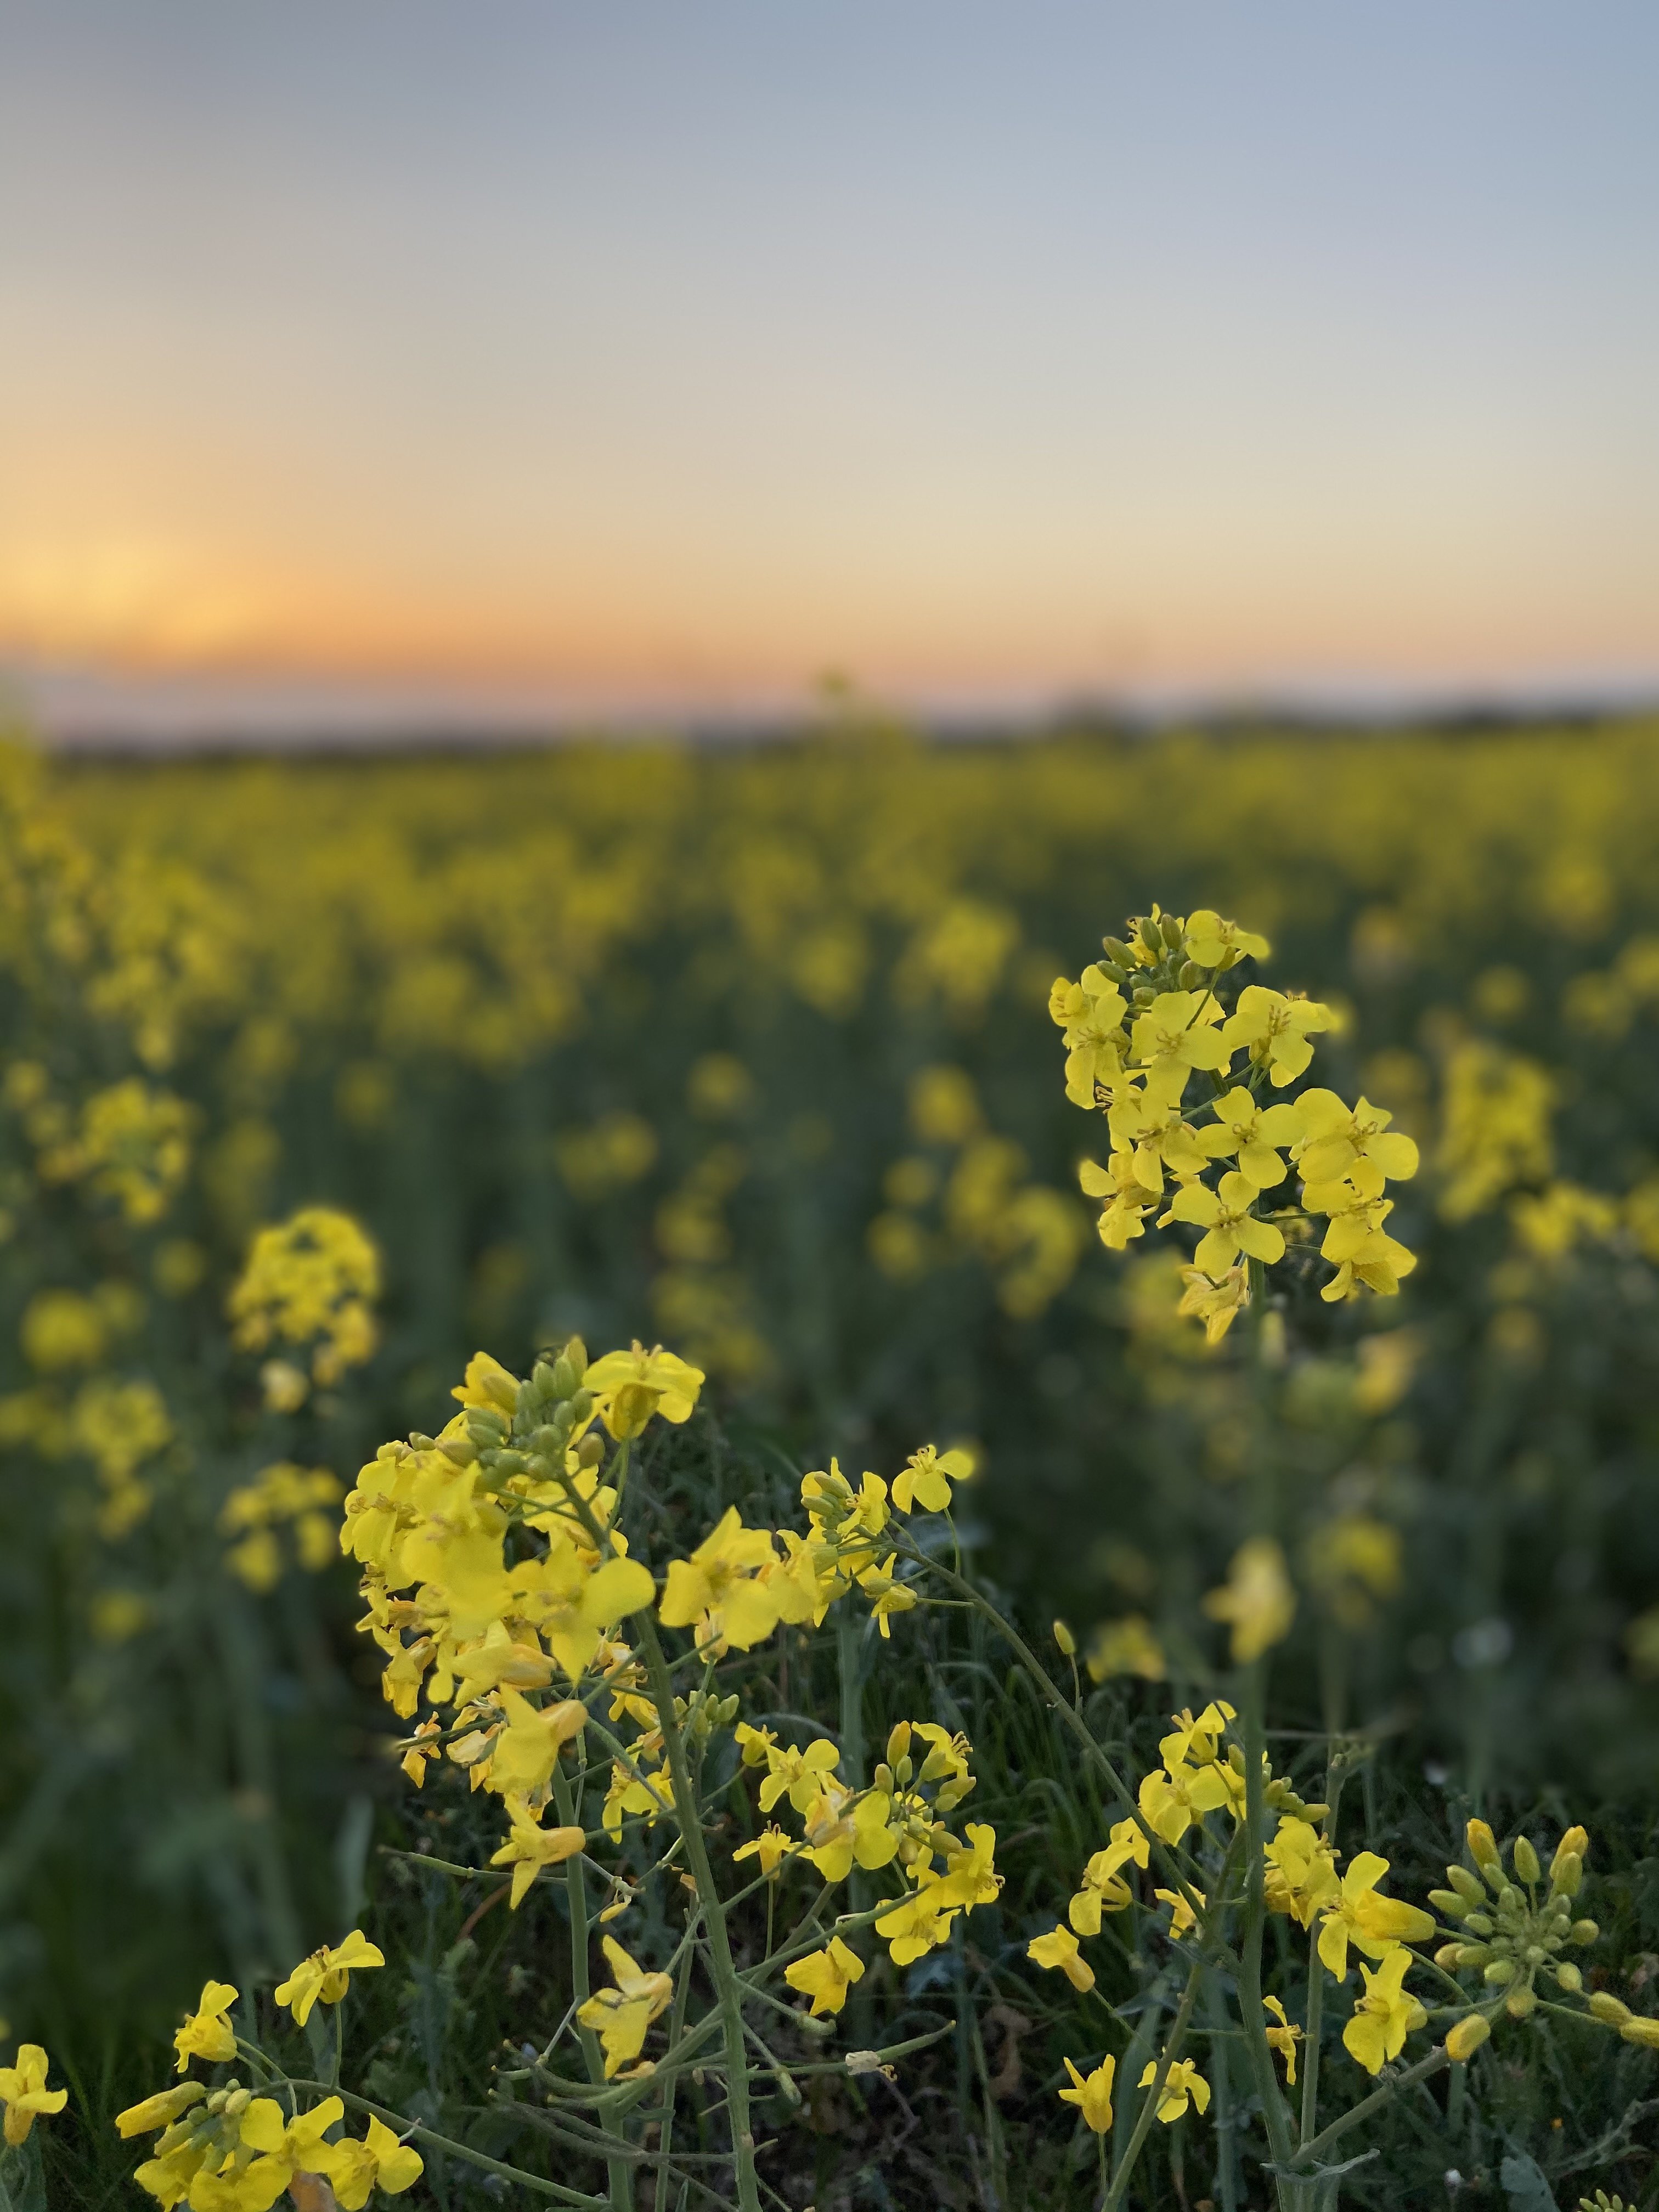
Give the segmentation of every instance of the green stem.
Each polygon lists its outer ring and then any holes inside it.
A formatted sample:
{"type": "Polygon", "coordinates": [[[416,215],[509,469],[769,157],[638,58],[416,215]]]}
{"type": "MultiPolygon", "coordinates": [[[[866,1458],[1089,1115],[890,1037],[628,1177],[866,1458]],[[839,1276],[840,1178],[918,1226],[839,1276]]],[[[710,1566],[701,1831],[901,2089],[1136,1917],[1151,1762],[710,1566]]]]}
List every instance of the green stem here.
{"type": "MultiPolygon", "coordinates": [[[[1318,1924],[1316,1919],[1309,1930],[1309,1988],[1304,2047],[1304,2066],[1298,2139],[1304,2145],[1316,2134],[1318,2088],[1322,2058],[1322,2014],[1325,1972],[1318,1954],[1318,1924]]],[[[1327,1835],[1334,1848],[1340,1796],[1346,1777],[1346,1768],[1339,1763],[1334,1742],[1328,1750],[1325,1796],[1328,1809],[1325,1827],[1327,1835]]]]}
{"type": "MultiPolygon", "coordinates": [[[[605,2081],[603,2054],[596,2033],[580,2020],[580,2008],[591,1996],[588,1922],[583,1856],[578,1852],[566,1862],[565,1874],[569,1926],[570,1965],[574,1999],[578,2010],[578,2035],[590,2081],[598,2087],[605,2081]]],[[[634,2196],[631,2166],[614,2155],[606,2159],[611,2212],[632,2212],[634,2196]]],[[[562,1825],[577,1826],[575,1799],[561,1760],[556,1760],[552,1778],[555,1801],[562,1825]]]]}
{"type": "Polygon", "coordinates": [[[1338,2141],[1353,2127],[1384,2107],[1398,2094],[1429,2079],[1450,2063],[1443,2045],[1436,2047],[1427,2057],[1378,2088],[1338,2118],[1294,2154],[1297,2165],[1323,2159],[1338,2141]]]}
{"type": "Polygon", "coordinates": [[[715,1984],[726,2052],[731,2131],[739,2212],[760,2212],[749,2100],[749,2063],[745,2049],[742,1990],[731,1953],[724,1905],[716,1886],[702,1829],[695,1814],[695,1796],[684,1742],[675,1711],[672,1681],[653,1619],[648,1611],[638,1616],[639,1647],[644,1657],[667,1755],[676,1806],[686,1810],[677,1814],[707,1933],[708,1954],[715,1984]]]}
{"type": "Polygon", "coordinates": [[[1262,1994],[1261,1961],[1266,1917],[1265,1889],[1262,1702],[1264,1663],[1260,1658],[1250,1666],[1245,1692],[1244,1736],[1246,1817],[1244,1829],[1246,1896],[1238,1984],[1241,2024],[1267,2133],[1272,2158],[1276,2165],[1286,2165],[1294,2150],[1288,2112],[1281,2092],[1267,2037],[1262,1994]]]}
{"type": "Polygon", "coordinates": [[[320,2081],[296,2078],[290,2086],[296,2090],[339,2096],[348,2107],[374,2116],[400,2136],[456,2156],[482,2171],[492,2173],[581,2212],[606,2212],[606,2201],[556,2184],[494,2159],[378,2104],[320,2081]]]}
{"type": "Polygon", "coordinates": [[[1148,2085],[1133,2130],[1117,2166],[1102,2207],[1102,2212],[1115,2212],[1124,2196],[1156,2114],[1170,2069],[1178,2055],[1190,2021],[1206,1962],[1200,1959],[1194,1962],[1152,2081],[1148,2085]]]}

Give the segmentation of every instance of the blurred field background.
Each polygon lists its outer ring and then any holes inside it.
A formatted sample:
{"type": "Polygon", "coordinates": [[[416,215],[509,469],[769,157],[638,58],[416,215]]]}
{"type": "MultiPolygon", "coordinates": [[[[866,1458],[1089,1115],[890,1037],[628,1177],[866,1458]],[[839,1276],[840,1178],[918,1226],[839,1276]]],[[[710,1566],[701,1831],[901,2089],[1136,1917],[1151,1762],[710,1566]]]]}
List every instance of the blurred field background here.
{"type": "Polygon", "coordinates": [[[8,1725],[0,1777],[0,1975],[6,2012],[40,2025],[89,2080],[228,1954],[250,1974],[359,1909],[371,1850],[404,1816],[326,1487],[240,1521],[225,1502],[273,1462],[350,1477],[383,1436],[441,1424],[447,1386],[478,1345],[520,1364],[547,1338],[663,1340],[708,1366],[714,1413],[704,1445],[738,1490],[786,1463],[887,1467],[926,1437],[976,1441],[985,1457],[969,1535],[1029,1616],[1117,1627],[1109,1671],[1130,1674],[1141,1629],[1172,1638],[1237,1541],[1235,1370],[1171,1315],[1171,1260],[1102,1253],[1074,1175],[1099,1134],[1064,1098],[1047,992],[1131,911],[1212,902],[1272,934],[1271,981],[1310,988],[1345,1012],[1332,1079],[1390,1106],[1426,1154],[1401,1212],[1423,1262],[1399,1303],[1319,1310],[1285,1386],[1311,1592],[1283,1679],[1329,1686],[1335,1638],[1349,1718],[1379,1730],[1407,1789],[1616,1820],[1625,1866],[1645,1898],[1659,1726],[1659,726],[1078,736],[940,747],[851,710],[806,743],[731,752],[646,744],[486,757],[44,764],[15,747],[3,762],[4,1244],[0,1249],[0,1570],[8,1725]],[[264,1410],[255,1357],[231,1345],[225,1299],[258,1227],[319,1201],[353,1213],[382,1255],[381,1338],[373,1359],[287,1415],[264,1410]]]}

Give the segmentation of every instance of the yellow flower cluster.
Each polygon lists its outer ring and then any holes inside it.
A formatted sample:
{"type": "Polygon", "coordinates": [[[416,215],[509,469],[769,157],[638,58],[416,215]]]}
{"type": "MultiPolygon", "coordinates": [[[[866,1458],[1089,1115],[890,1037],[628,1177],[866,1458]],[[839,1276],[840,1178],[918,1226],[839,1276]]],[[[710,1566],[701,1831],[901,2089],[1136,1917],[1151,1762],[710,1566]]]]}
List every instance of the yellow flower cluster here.
{"type": "Polygon", "coordinates": [[[53,1091],[47,1069],[37,1061],[19,1059],[7,1067],[3,1095],[36,1152],[36,1170],[46,1185],[84,1182],[96,1195],[112,1200],[130,1225],[149,1226],[163,1217],[188,1175],[198,1112],[189,1103],[135,1076],[90,1093],[76,1110],[53,1091]]]}
{"type": "Polygon", "coordinates": [[[231,1540],[225,1554],[228,1566],[248,1588],[262,1593],[274,1588],[283,1574],[286,1556],[277,1532],[285,1528],[292,1538],[294,1557],[306,1571],[319,1572],[337,1555],[337,1518],[328,1510],[339,1504],[343,1486],[327,1468],[304,1468],[286,1461],[264,1468],[249,1482],[230,1492],[219,1514],[220,1533],[231,1540]]]}
{"type": "Polygon", "coordinates": [[[380,1257],[371,1240],[351,1217],[333,1208],[307,1206],[283,1223],[259,1230],[228,1303],[235,1343],[258,1353],[274,1345],[310,1352],[309,1375],[289,1358],[272,1358],[263,1370],[267,1401],[278,1410],[294,1410],[314,1384],[324,1389],[337,1384],[347,1369],[367,1361],[375,1349],[376,1334],[372,1306],[380,1291],[380,1257]]]}
{"type": "Polygon", "coordinates": [[[1267,957],[1267,940],[1206,909],[1179,918],[1158,909],[1130,924],[1130,938],[1103,939],[1106,960],[1053,986],[1048,1009],[1066,1042],[1066,1094],[1076,1105],[1104,1111],[1112,1142],[1106,1166],[1085,1160],[1079,1177],[1085,1194],[1103,1200],[1098,1233],[1115,1251],[1145,1234],[1145,1217],[1158,1207],[1158,1226],[1178,1221],[1202,1230],[1180,1310],[1203,1321],[1209,1340],[1218,1340],[1250,1297],[1250,1270],[1285,1258],[1285,1224],[1324,1218],[1321,1255],[1336,1268],[1321,1296],[1334,1302],[1369,1291],[1392,1296],[1416,1261],[1383,1227],[1393,1206],[1384,1188],[1416,1173],[1419,1151],[1410,1138],[1388,1129],[1391,1115],[1363,1098],[1351,1109],[1332,1091],[1310,1087],[1291,1100],[1269,1097],[1305,1075],[1315,1053],[1310,1037],[1334,1025],[1330,1008],[1248,983],[1228,1010],[1224,978],[1245,959],[1267,957]],[[1273,1219],[1261,1211],[1294,1164],[1302,1182],[1300,1205],[1278,1204],[1273,1219]],[[1208,1089],[1189,1101],[1194,1080],[1208,1089]]]}

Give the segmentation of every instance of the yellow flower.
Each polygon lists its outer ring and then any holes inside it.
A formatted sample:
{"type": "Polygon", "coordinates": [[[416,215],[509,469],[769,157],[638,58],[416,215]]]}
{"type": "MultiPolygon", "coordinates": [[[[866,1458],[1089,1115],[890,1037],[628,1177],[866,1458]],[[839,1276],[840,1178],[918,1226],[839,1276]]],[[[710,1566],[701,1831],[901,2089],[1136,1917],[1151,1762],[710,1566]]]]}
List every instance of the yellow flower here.
{"type": "Polygon", "coordinates": [[[866,1972],[862,1960],[838,1937],[832,1937],[830,1945],[788,1965],[784,1978],[790,1986],[811,1998],[811,2014],[840,2014],[850,1987],[866,1972]]]}
{"type": "Polygon", "coordinates": [[[859,1577],[861,1589],[871,1600],[871,1610],[884,1640],[890,1639],[892,1615],[915,1608],[919,1601],[915,1591],[895,1577],[897,1554],[894,1552],[877,1568],[866,1571],[859,1577]]]}
{"type": "Polygon", "coordinates": [[[4,2106],[3,2134],[6,2143],[15,2148],[26,2142],[36,2118],[61,2112],[67,2101],[67,2089],[51,2090],[46,2086],[49,2061],[43,2047],[27,2042],[19,2047],[15,2065],[0,2069],[0,2101],[4,2106]]]}
{"type": "Polygon", "coordinates": [[[235,2056],[235,2037],[227,2017],[229,2007],[236,2002],[239,1992],[234,1986],[210,1980],[204,1985],[197,2010],[176,2033],[173,2040],[178,2057],[177,2073],[185,2074],[192,2056],[211,2063],[223,2062],[235,2056]]]}
{"type": "Polygon", "coordinates": [[[672,2002],[673,1983],[666,1973],[643,1972],[614,1939],[606,1936],[602,1944],[616,1986],[597,1991],[584,2002],[577,2014],[580,2023],[599,2033],[605,2056],[605,2075],[610,2080],[620,2068],[637,2058],[648,2027],[672,2002]]]}
{"type": "Polygon", "coordinates": [[[769,1812],[781,1796],[787,1794],[794,1810],[804,1814],[821,1792],[823,1779],[839,1765],[840,1750],[827,1739],[819,1738],[804,1747],[767,1746],[765,1754],[769,1771],[760,1785],[759,1801],[762,1812],[769,1812]]]}
{"type": "Polygon", "coordinates": [[[1111,2095],[1116,2062],[1109,2054],[1088,2075],[1082,2075],[1068,2056],[1064,2060],[1073,2086],[1059,2090],[1060,2100],[1078,2106],[1088,2128],[1098,2136],[1110,2130],[1114,2118],[1111,2095]]]}
{"type": "Polygon", "coordinates": [[[1316,1088],[1304,1092],[1297,1102],[1306,1133],[1296,1155],[1304,1182],[1317,1184],[1353,1176],[1362,1162],[1387,1180],[1398,1181],[1413,1177],[1419,1166],[1419,1148],[1409,1137],[1387,1129],[1393,1115],[1362,1097],[1351,1110],[1334,1091],[1316,1088]]]}
{"type": "Polygon", "coordinates": [[[1235,921],[1222,920],[1213,909],[1198,909],[1188,917],[1185,926],[1186,954],[1201,968],[1219,969],[1232,966],[1245,957],[1265,959],[1272,950],[1267,938],[1243,929],[1235,921]]]}
{"type": "Polygon", "coordinates": [[[1059,1924],[1049,1933],[1029,1942],[1027,1954],[1035,1963],[1047,1969],[1059,1969],[1079,1992],[1085,1992],[1094,1987],[1096,1977],[1092,1969],[1081,1957],[1078,1939],[1070,1928],[1059,1924]]]}
{"type": "Polygon", "coordinates": [[[1217,1024],[1222,1010],[1212,994],[1179,991],[1160,994],[1135,1019],[1131,1035],[1134,1058],[1147,1067],[1146,1091],[1165,1105],[1178,1102],[1192,1070],[1214,1071],[1226,1068],[1231,1054],[1217,1024]]]}
{"type": "Polygon", "coordinates": [[[1322,1912],[1318,1952],[1324,1966],[1340,1981],[1346,1977],[1350,1942],[1373,1960],[1382,1960],[1402,1943],[1425,1942],[1436,1932],[1433,1917],[1408,1903],[1379,1895],[1376,1886],[1389,1869],[1389,1862],[1374,1852],[1358,1853],[1342,1876],[1330,1904],[1322,1912]]]}
{"type": "Polygon", "coordinates": [[[892,1486],[893,1504],[907,1514],[919,1506],[925,1510],[943,1512],[949,1510],[952,1502],[951,1483],[969,1480],[976,1470],[973,1454],[961,1447],[939,1452],[934,1445],[926,1444],[911,1455],[892,1486]]]}
{"type": "Polygon", "coordinates": [[[1167,1770],[1174,1774],[1179,1762],[1199,1765],[1213,1764],[1218,1757],[1220,1742],[1228,1724],[1237,1719],[1237,1710],[1225,1700],[1212,1700],[1195,1718],[1188,1708],[1171,1717],[1174,1729],[1159,1741],[1160,1756],[1167,1770]]]}
{"type": "Polygon", "coordinates": [[[1134,1613],[1098,1625],[1091,1633],[1085,1654],[1085,1663],[1091,1678],[1097,1683],[1115,1676],[1131,1674],[1152,1682],[1166,1678],[1169,1666],[1160,1644],[1144,1615],[1134,1613]]]}
{"type": "Polygon", "coordinates": [[[1206,1596],[1203,1608],[1211,1618],[1231,1624],[1232,1657],[1236,1664],[1249,1664],[1285,1637],[1296,1613],[1296,1599],[1281,1547],[1271,1538],[1249,1538],[1233,1556],[1227,1583],[1206,1596]]]}
{"type": "Polygon", "coordinates": [[[890,1957],[896,1966],[906,1966],[948,1940],[951,1924],[962,1905],[942,1877],[922,1880],[921,1883],[874,1923],[878,1935],[889,1943],[890,1957]]]}
{"type": "Polygon", "coordinates": [[[274,1993],[276,2002],[289,2008],[297,2026],[304,2026],[315,2002],[338,2003],[347,1992],[350,1970],[380,1967],[385,1964],[384,1954],[358,1929],[353,1929],[338,1947],[323,1947],[300,1963],[274,1993]]]}
{"type": "Polygon", "coordinates": [[[1178,1761],[1167,1772],[1152,1771],[1143,1778],[1137,1796],[1142,1817],[1162,1841],[1172,1846],[1180,1842],[1190,1826],[1201,1823],[1204,1815],[1227,1804],[1231,1792],[1221,1769],[1216,1765],[1193,1767],[1178,1761]]]}
{"type": "MultiPolygon", "coordinates": [[[[1119,1841],[1115,1829],[1112,1844],[1092,1855],[1085,1865],[1081,1888],[1070,1899],[1066,1915],[1073,1929],[1080,1936],[1091,1936],[1099,1933],[1103,1913],[1121,1911],[1131,1903],[1133,1893],[1119,1869],[1135,1859],[1133,1844],[1127,1838],[1119,1841]]],[[[1119,1823],[1119,1826],[1133,1828],[1133,1822],[1119,1823]]]]}
{"type": "Polygon", "coordinates": [[[666,1626],[688,1627],[706,1620],[715,1640],[747,1650],[773,1632],[781,1616],[777,1598],[757,1576],[776,1561],[770,1533],[743,1527],[738,1508],[732,1506],[690,1559],[671,1562],[659,1614],[666,1626]]]}
{"type": "Polygon", "coordinates": [[[1408,1951],[1397,1947],[1389,1952],[1375,1972],[1362,1965],[1364,1989],[1342,2034],[1346,2049],[1369,2074],[1376,2075],[1384,2063],[1398,2056],[1408,2032],[1424,2024],[1426,2017],[1423,2007],[1402,1988],[1404,1974],[1416,1962],[1408,1951]]]}
{"type": "MultiPolygon", "coordinates": [[[[225,2208],[236,2207],[236,2212],[264,2212],[301,2172],[331,2175],[341,2147],[325,2142],[325,2131],[343,2118],[343,2105],[339,2096],[330,2096],[312,2110],[285,2123],[281,2107],[273,2098],[252,2099],[240,2115],[240,2132],[241,2143],[262,2154],[234,2180],[240,2185],[222,2199],[225,2208]]],[[[193,2212],[202,2192],[199,2180],[190,2191],[193,2212]]],[[[218,2199],[210,2200],[206,2212],[220,2212],[218,2199]]]]}
{"type": "Polygon", "coordinates": [[[1143,1217],[1162,1188],[1161,1173],[1156,1187],[1150,1187],[1139,1177],[1134,1152],[1121,1147],[1111,1152],[1105,1170],[1091,1159],[1084,1159],[1079,1169],[1079,1186],[1086,1195],[1108,1200],[1097,1224],[1101,1241],[1109,1249],[1120,1250],[1145,1234],[1143,1217]]]}
{"type": "Polygon", "coordinates": [[[492,1856],[490,1864],[514,1866],[509,1906],[515,1911],[540,1870],[565,1862],[581,1850],[586,1838],[581,1827],[569,1825],[548,1830],[542,1827],[521,1800],[509,1800],[507,1806],[511,1825],[508,1838],[492,1856]]]}
{"type": "MultiPolygon", "coordinates": [[[[1156,1899],[1171,1905],[1172,1914],[1169,1935],[1173,1939],[1186,1934],[1197,1924],[1197,1917],[1185,1896],[1174,1890],[1158,1888],[1153,1892],[1156,1899]]],[[[1193,1889],[1191,1893],[1200,1907],[1206,1905],[1207,1900],[1202,1890],[1193,1889]]]]}
{"type": "MultiPolygon", "coordinates": [[[[1210,2086],[1191,2060],[1176,2060],[1168,2067],[1157,2109],[1157,2118],[1167,2125],[1183,2117],[1192,2103],[1201,2115],[1206,2111],[1212,2095],[1210,2086]]],[[[1149,2061],[1138,2084],[1143,2088],[1151,2086],[1158,2077],[1158,2063],[1149,2061]]]]}
{"type": "Polygon", "coordinates": [[[1289,2023],[1282,2002],[1275,1996],[1270,1995],[1263,1998],[1264,2008],[1276,2018],[1278,2025],[1266,2027],[1266,2037],[1269,2045],[1285,2061],[1286,2086],[1295,2086],[1297,2080],[1297,2045],[1304,2032],[1300,2028],[1289,2023]]]}
{"type": "Polygon", "coordinates": [[[495,1737],[489,1756],[489,1786],[503,1797],[525,1799],[547,1790],[563,1747],[580,1735],[588,1717],[586,1706],[578,1699],[564,1699],[538,1709],[518,1690],[503,1684],[496,1692],[507,1723],[495,1737]]]}
{"type": "Polygon", "coordinates": [[[1275,1225],[1261,1221],[1250,1212],[1259,1194],[1257,1187],[1236,1169],[1224,1175],[1216,1191],[1199,1181],[1183,1185],[1175,1194],[1163,1219],[1175,1219],[1206,1227],[1194,1255],[1195,1266],[1213,1280],[1224,1275],[1241,1251],[1269,1265],[1283,1257],[1285,1240],[1275,1225]]]}
{"type": "Polygon", "coordinates": [[[1269,1910],[1294,1917],[1304,1929],[1310,1928],[1317,1911],[1340,1887],[1332,1848],[1309,1821],[1287,1815],[1281,1818],[1275,1836],[1264,1846],[1266,1899],[1269,1910]]]}
{"type": "Polygon", "coordinates": [[[619,1440],[640,1435],[654,1413],[677,1425],[689,1419],[705,1378],[704,1371],[659,1346],[647,1352],[636,1340],[630,1351],[609,1353],[586,1368],[582,1386],[592,1394],[599,1414],[613,1437],[619,1440]]]}
{"type": "Polygon", "coordinates": [[[1240,994],[1236,1009],[1223,1027],[1222,1037],[1230,1052],[1248,1048],[1253,1060],[1267,1067],[1273,1085],[1282,1088],[1304,1072],[1314,1056],[1309,1036],[1333,1027],[1330,1008],[1304,998],[1289,997],[1261,986],[1249,985],[1240,994]]]}
{"type": "Polygon", "coordinates": [[[1257,1188],[1267,1188],[1281,1182],[1288,1170],[1279,1148],[1296,1143],[1304,1133],[1304,1118],[1298,1105],[1282,1103],[1261,1106],[1247,1089],[1237,1088],[1215,1103],[1215,1123],[1199,1131],[1197,1142],[1208,1158],[1237,1156],[1238,1170],[1257,1188]]]}
{"type": "Polygon", "coordinates": [[[769,1823],[757,1836],[734,1851],[733,1857],[737,1863],[751,1856],[758,1859],[762,1874],[768,1880],[774,1879],[779,1867],[794,1848],[787,1834],[775,1823],[769,1823]]]}
{"type": "Polygon", "coordinates": [[[1218,1280],[1213,1280],[1197,1267],[1182,1268],[1181,1276],[1185,1289],[1176,1310],[1180,1317],[1200,1320],[1204,1324],[1206,1344],[1214,1345],[1224,1336],[1238,1313],[1249,1303],[1249,1270],[1243,1263],[1233,1266],[1218,1280]]]}
{"type": "Polygon", "coordinates": [[[347,2140],[331,2147],[327,2171],[339,2212],[361,2212],[374,2189],[392,2196],[408,2190],[424,2171],[421,2156],[376,2117],[369,2117],[366,2137],[361,2142],[347,2140]]]}

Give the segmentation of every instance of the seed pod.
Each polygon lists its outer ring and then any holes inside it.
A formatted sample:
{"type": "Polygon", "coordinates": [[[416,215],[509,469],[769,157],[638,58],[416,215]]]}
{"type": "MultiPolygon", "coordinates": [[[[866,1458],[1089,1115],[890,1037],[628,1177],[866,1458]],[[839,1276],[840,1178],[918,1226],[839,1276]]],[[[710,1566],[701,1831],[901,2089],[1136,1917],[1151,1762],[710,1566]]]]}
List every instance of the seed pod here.
{"type": "Polygon", "coordinates": [[[1574,1922],[1570,1929],[1568,1940],[1578,1946],[1588,1946],[1598,1941],[1600,1932],[1598,1924],[1593,1919],[1584,1918],[1574,1922]]]}
{"type": "Polygon", "coordinates": [[[1454,2063],[1465,2063],[1489,2038],[1491,2033],[1490,2023],[1483,2014],[1476,2012],[1467,2014],[1455,2023],[1445,2038],[1445,2047],[1448,2056],[1454,2063]]]}
{"type": "Polygon", "coordinates": [[[1588,2010],[1595,2017],[1606,2024],[1620,2027],[1632,2017],[1630,2008],[1609,1992],[1598,1990],[1590,1993],[1587,2000],[1588,2010]]]}
{"type": "Polygon", "coordinates": [[[1528,1838],[1523,1835],[1517,1838],[1513,1847],[1513,1858],[1516,1871],[1522,1882],[1528,1884],[1536,1883],[1540,1878],[1541,1869],[1535,1850],[1528,1838]]]}

